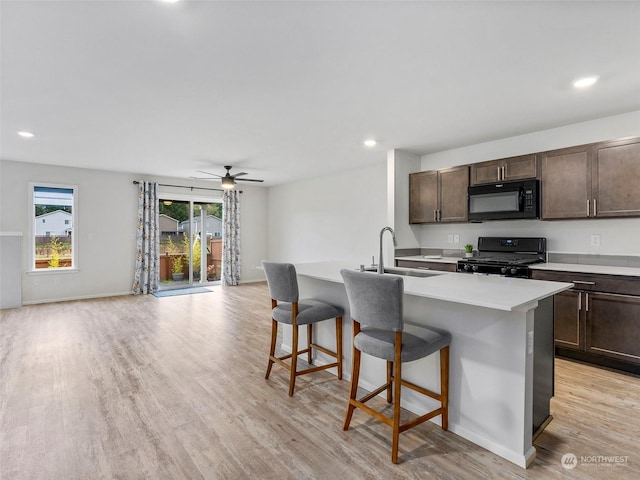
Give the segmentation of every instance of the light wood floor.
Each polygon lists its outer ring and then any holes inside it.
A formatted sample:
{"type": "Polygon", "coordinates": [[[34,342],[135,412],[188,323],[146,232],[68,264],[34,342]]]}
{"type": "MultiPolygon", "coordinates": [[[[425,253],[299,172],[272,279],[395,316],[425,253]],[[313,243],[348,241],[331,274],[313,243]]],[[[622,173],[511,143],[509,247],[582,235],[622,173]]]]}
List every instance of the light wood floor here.
{"type": "Polygon", "coordinates": [[[161,298],[132,296],[31,306],[0,312],[0,479],[31,479],[392,479],[396,478],[437,479],[519,478],[640,479],[640,378],[557,359],[556,368],[556,396],[552,402],[553,421],[535,442],[539,455],[530,469],[524,470],[430,422],[400,435],[400,465],[390,463],[390,429],[357,411],[348,432],[341,431],[349,384],[324,371],[298,379],[294,398],[287,397],[287,372],[275,365],[270,380],[264,380],[270,334],[269,299],[265,283],[216,288],[214,293],[161,298]],[[597,455],[629,456],[626,462],[615,466],[596,460],[580,463],[581,457],[597,455]],[[578,456],[578,466],[568,471],[559,462],[566,452],[578,456]]]}

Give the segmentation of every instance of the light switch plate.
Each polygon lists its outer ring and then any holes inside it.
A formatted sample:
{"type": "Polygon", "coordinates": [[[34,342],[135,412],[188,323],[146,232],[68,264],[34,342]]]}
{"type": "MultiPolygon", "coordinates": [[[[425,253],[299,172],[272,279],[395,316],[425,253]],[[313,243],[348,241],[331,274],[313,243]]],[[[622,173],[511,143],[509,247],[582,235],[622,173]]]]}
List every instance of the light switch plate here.
{"type": "Polygon", "coordinates": [[[591,237],[591,246],[594,247],[600,247],[601,243],[601,241],[600,234],[592,234],[591,237]]]}

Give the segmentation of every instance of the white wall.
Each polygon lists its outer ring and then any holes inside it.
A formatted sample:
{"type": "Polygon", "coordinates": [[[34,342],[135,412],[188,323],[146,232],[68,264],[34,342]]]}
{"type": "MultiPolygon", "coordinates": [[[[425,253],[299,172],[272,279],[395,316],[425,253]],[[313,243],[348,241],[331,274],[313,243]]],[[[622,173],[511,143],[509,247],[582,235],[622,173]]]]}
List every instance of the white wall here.
{"type": "Polygon", "coordinates": [[[389,223],[395,231],[398,248],[413,248],[420,247],[421,226],[409,225],[409,174],[421,170],[421,162],[419,156],[405,151],[397,150],[388,151],[387,163],[388,169],[388,188],[387,195],[389,223]]]}
{"type": "MultiPolygon", "coordinates": [[[[578,253],[632,255],[640,255],[640,220],[636,218],[624,219],[609,219],[546,221],[533,220],[523,221],[498,221],[475,224],[424,225],[420,227],[420,243],[422,247],[447,248],[461,248],[466,242],[476,246],[478,236],[516,235],[521,236],[542,236],[548,239],[548,251],[578,253]],[[460,234],[460,245],[447,244],[449,233],[460,234]],[[591,234],[601,234],[601,247],[591,247],[591,234]]],[[[504,139],[421,156],[421,170],[431,170],[495,159],[619,138],[640,136],[640,111],[630,113],[504,139]]],[[[397,200],[406,203],[404,199],[397,200]]]]}
{"type": "MultiPolygon", "coordinates": [[[[171,184],[185,184],[210,188],[216,186],[210,182],[195,182],[174,178],[152,177],[87,169],[63,167],[6,161],[0,162],[0,231],[23,232],[23,303],[35,303],[68,299],[87,298],[130,293],[133,279],[137,199],[137,188],[132,184],[132,180],[148,180],[171,184]],[[34,274],[25,273],[30,264],[29,224],[31,216],[28,210],[28,182],[38,182],[78,185],[78,200],[76,234],[78,272],[50,272],[34,274]]],[[[244,193],[241,200],[241,246],[244,258],[242,282],[261,280],[260,273],[249,267],[266,255],[265,239],[266,235],[267,189],[262,187],[243,187],[244,193]]],[[[207,192],[196,190],[174,189],[182,195],[220,197],[220,192],[207,192]]]]}
{"type": "Polygon", "coordinates": [[[343,172],[339,174],[299,181],[270,188],[269,195],[268,259],[276,261],[299,262],[329,260],[341,260],[362,264],[370,264],[372,255],[378,256],[378,236],[381,228],[387,225],[386,178],[386,164],[382,162],[374,166],[343,172]]]}

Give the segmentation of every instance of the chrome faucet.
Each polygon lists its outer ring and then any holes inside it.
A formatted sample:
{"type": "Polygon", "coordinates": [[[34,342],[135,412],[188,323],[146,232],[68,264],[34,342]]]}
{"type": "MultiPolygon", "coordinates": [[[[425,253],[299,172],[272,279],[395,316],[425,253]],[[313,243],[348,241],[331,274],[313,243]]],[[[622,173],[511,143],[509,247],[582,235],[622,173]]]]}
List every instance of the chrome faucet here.
{"type": "Polygon", "coordinates": [[[380,233],[380,240],[379,261],[377,273],[381,274],[384,273],[383,256],[383,235],[385,231],[389,231],[392,236],[394,246],[397,246],[397,244],[394,231],[391,227],[387,226],[382,229],[380,233]]]}

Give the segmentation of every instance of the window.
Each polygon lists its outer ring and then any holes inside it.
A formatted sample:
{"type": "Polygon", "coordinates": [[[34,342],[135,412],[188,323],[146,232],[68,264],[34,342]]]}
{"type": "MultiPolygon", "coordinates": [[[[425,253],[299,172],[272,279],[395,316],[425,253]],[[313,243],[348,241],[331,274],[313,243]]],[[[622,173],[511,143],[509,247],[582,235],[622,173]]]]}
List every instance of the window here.
{"type": "Polygon", "coordinates": [[[76,268],[75,222],[76,212],[77,188],[72,186],[31,184],[32,200],[33,230],[32,234],[33,242],[32,269],[38,271],[49,271],[53,269],[71,269],[76,268]]]}

